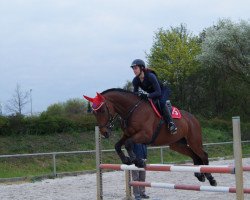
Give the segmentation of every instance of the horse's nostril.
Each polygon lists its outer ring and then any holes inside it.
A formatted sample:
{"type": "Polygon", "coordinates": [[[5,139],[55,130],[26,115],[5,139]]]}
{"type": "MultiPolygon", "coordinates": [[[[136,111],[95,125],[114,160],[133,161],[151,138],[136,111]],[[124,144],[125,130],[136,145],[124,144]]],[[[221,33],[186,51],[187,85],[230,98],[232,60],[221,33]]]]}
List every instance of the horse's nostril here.
{"type": "Polygon", "coordinates": [[[107,132],[106,131],[105,137],[108,138],[109,138],[109,135],[111,135],[107,132]]]}
{"type": "Polygon", "coordinates": [[[105,135],[100,136],[104,139],[106,139],[105,135]]]}
{"type": "Polygon", "coordinates": [[[108,132],[104,132],[102,135],[102,137],[106,139],[109,138],[109,133],[108,132]]]}

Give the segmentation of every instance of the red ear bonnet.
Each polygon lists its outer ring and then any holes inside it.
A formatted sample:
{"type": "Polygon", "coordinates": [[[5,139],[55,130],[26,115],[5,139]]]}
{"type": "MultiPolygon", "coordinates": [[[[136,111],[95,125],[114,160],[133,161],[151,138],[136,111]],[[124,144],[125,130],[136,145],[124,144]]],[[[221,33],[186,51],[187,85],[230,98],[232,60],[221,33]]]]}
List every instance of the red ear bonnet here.
{"type": "Polygon", "coordinates": [[[93,98],[91,98],[87,96],[83,95],[84,98],[88,100],[88,101],[93,103],[93,98]]]}
{"type": "Polygon", "coordinates": [[[97,97],[100,102],[104,102],[105,101],[105,97],[100,94],[97,92],[97,94],[96,99],[97,97]]]}
{"type": "Polygon", "coordinates": [[[92,107],[94,110],[98,110],[103,104],[105,100],[105,97],[98,93],[97,92],[97,96],[95,98],[91,98],[84,95],[83,96],[84,98],[88,100],[88,101],[93,103],[92,106],[92,107]]]}

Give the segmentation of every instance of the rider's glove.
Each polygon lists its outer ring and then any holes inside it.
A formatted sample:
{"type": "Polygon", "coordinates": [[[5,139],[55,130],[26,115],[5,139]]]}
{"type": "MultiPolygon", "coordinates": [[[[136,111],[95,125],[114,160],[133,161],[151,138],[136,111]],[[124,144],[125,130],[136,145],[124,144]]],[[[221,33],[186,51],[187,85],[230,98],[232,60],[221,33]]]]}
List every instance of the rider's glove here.
{"type": "Polygon", "coordinates": [[[147,100],[148,100],[148,94],[140,93],[139,95],[142,99],[147,100]]]}

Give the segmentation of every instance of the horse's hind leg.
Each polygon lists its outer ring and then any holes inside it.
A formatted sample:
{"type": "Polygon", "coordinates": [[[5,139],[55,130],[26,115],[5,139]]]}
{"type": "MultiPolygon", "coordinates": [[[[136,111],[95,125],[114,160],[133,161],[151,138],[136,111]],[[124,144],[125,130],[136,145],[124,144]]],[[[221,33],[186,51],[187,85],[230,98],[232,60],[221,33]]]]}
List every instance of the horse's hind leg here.
{"type": "MultiPolygon", "coordinates": [[[[200,154],[197,153],[197,155],[202,155],[201,158],[201,159],[203,163],[203,165],[209,165],[208,156],[208,154],[201,148],[202,153],[200,154]]],[[[208,180],[211,186],[217,186],[217,182],[216,181],[212,175],[211,173],[204,173],[205,176],[208,180]]]]}
{"type": "MultiPolygon", "coordinates": [[[[177,142],[170,145],[169,144],[170,149],[171,149],[184,155],[188,156],[188,157],[192,158],[194,165],[202,165],[203,163],[199,156],[196,155],[189,146],[187,146],[186,140],[183,138],[177,142]]],[[[195,175],[199,181],[204,182],[205,180],[205,175],[202,173],[195,173],[195,175]]]]}
{"type": "MultiPolygon", "coordinates": [[[[203,150],[202,139],[202,132],[201,127],[198,120],[192,115],[189,115],[189,117],[185,119],[189,122],[189,131],[187,135],[187,143],[194,153],[199,157],[201,161],[201,165],[208,165],[209,163],[208,158],[208,154],[203,150]]],[[[217,185],[216,180],[215,182],[213,175],[212,177],[211,173],[205,173],[206,178],[207,178],[210,183],[210,185],[215,186],[217,185]]]]}
{"type": "MultiPolygon", "coordinates": [[[[189,142],[189,145],[191,149],[192,147],[192,151],[199,157],[201,161],[201,165],[209,165],[208,156],[208,155],[203,149],[201,143],[200,145],[194,144],[191,143],[193,142],[189,142]]],[[[217,185],[217,183],[215,179],[214,178],[211,173],[204,173],[204,174],[208,180],[210,184],[210,185],[215,186],[217,185]]]]}
{"type": "Polygon", "coordinates": [[[203,162],[200,157],[196,154],[194,152],[187,144],[187,142],[185,138],[180,139],[182,140],[177,141],[177,142],[170,145],[169,147],[173,150],[189,157],[192,158],[194,165],[202,165],[203,163],[203,162]]]}

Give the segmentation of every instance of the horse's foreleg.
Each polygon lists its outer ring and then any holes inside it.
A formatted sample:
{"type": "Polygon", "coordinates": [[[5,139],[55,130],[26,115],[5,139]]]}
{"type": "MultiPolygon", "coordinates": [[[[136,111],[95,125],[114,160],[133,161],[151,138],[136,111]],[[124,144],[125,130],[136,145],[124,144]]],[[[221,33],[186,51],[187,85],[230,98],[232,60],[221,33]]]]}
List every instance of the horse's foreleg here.
{"type": "Polygon", "coordinates": [[[130,138],[126,140],[125,143],[125,149],[126,149],[129,156],[132,162],[134,162],[136,160],[136,156],[134,152],[133,151],[134,142],[133,142],[131,138],[130,138]]]}
{"type": "Polygon", "coordinates": [[[135,166],[139,167],[140,168],[144,168],[146,165],[145,161],[143,159],[137,158],[133,150],[134,146],[134,142],[133,142],[132,138],[130,138],[126,140],[125,143],[125,148],[127,151],[131,161],[135,164],[135,166]]]}
{"type": "Polygon", "coordinates": [[[125,136],[124,138],[123,136],[115,145],[115,149],[123,164],[125,164],[129,165],[133,164],[130,158],[126,156],[125,155],[121,149],[121,148],[124,144],[126,140],[125,136]]]}

